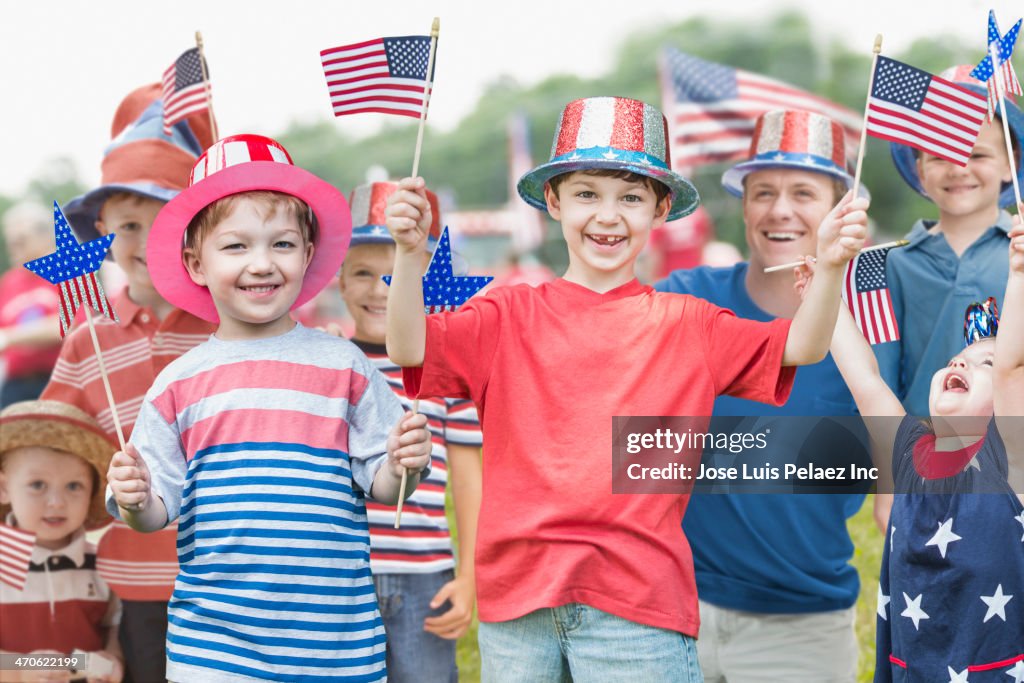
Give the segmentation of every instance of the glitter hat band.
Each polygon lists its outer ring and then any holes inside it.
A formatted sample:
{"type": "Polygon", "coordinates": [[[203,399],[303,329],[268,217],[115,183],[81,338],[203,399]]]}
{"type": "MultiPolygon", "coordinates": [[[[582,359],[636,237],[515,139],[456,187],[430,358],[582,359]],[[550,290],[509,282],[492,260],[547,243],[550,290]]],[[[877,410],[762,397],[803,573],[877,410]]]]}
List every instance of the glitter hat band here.
{"type": "Polygon", "coordinates": [[[556,129],[550,160],[525,174],[518,182],[517,191],[527,203],[539,209],[546,209],[544,186],[552,177],[580,170],[599,169],[628,171],[651,178],[666,185],[671,191],[672,203],[667,219],[672,220],[692,213],[700,203],[698,193],[689,181],[671,169],[667,140],[667,122],[659,110],[641,101],[616,97],[596,97],[571,101],[563,110],[556,129]]]}
{"type": "MultiPolygon", "coordinates": [[[[772,168],[799,170],[822,173],[842,181],[848,188],[853,186],[853,179],[845,168],[845,135],[842,126],[828,117],[817,113],[799,110],[774,110],[761,115],[756,122],[748,159],[727,170],[722,177],[722,184],[727,191],[738,197],[743,197],[743,180],[751,172],[772,168]]],[[[867,194],[862,185],[861,194],[867,194]]]]}
{"type": "MultiPolygon", "coordinates": [[[[890,152],[896,167],[901,176],[913,189],[926,198],[930,199],[925,191],[918,174],[917,159],[913,148],[896,143],[890,143],[890,152]]],[[[971,77],[970,73],[974,67],[970,65],[959,65],[946,70],[940,76],[985,96],[987,92],[985,84],[971,77]]],[[[1013,102],[1012,98],[1004,97],[1008,127],[1019,146],[1024,144],[1024,112],[1013,102]]],[[[999,196],[999,207],[1013,206],[1015,200],[1012,183],[1006,183],[999,196]]],[[[1024,166],[1018,163],[1017,172],[1019,184],[1024,185],[1024,166]]],[[[1002,113],[997,109],[997,115],[1002,113]]]]}
{"type": "Polygon", "coordinates": [[[190,185],[164,207],[155,220],[147,244],[147,262],[152,281],[161,295],[171,304],[207,321],[219,323],[219,316],[208,289],[193,282],[184,265],[181,257],[186,229],[199,212],[209,205],[227,196],[253,191],[273,191],[291,195],[305,202],[313,212],[318,228],[313,257],[305,273],[301,290],[292,308],[300,306],[321,291],[338,272],[348,247],[351,233],[351,217],[347,202],[341,192],[325,181],[293,164],[286,150],[277,142],[265,136],[246,134],[226,137],[209,148],[194,164],[190,185]]]}
{"type": "Polygon", "coordinates": [[[964,324],[964,337],[965,347],[983,339],[996,337],[999,324],[999,313],[995,297],[990,297],[984,302],[976,302],[969,305],[965,311],[964,324]]]}

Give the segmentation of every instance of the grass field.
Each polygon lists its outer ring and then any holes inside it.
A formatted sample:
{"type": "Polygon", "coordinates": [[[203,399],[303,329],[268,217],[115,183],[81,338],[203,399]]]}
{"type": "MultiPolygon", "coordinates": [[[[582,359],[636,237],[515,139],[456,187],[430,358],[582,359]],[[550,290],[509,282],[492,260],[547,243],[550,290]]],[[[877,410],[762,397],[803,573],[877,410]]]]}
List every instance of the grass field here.
{"type": "MultiPolygon", "coordinates": [[[[861,594],[857,604],[856,630],[860,647],[859,682],[869,682],[873,679],[875,644],[874,640],[877,591],[877,583],[882,552],[882,537],[875,525],[872,514],[873,497],[869,496],[860,512],[849,521],[849,529],[856,548],[853,563],[857,567],[861,580],[861,594]]],[[[480,678],[480,664],[476,641],[476,621],[471,631],[458,642],[457,658],[460,673],[459,680],[463,683],[477,683],[480,678]]],[[[454,519],[449,521],[454,529],[454,519]]]]}

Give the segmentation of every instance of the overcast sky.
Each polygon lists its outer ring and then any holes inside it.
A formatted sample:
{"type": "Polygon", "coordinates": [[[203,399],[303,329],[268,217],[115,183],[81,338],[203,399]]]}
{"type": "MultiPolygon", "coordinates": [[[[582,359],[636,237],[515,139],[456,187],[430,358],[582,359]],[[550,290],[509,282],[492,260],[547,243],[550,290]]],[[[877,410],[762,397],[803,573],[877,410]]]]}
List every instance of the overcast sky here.
{"type": "Polygon", "coordinates": [[[514,0],[507,2],[456,0],[357,0],[177,0],[172,2],[145,0],[18,0],[5,4],[0,24],[0,58],[4,160],[0,167],[0,193],[17,195],[48,158],[70,156],[86,183],[97,183],[101,152],[109,140],[109,124],[119,100],[134,87],[156,80],[179,53],[193,45],[195,29],[203,32],[221,135],[242,132],[276,133],[293,120],[333,120],[340,129],[363,135],[378,126],[382,115],[364,114],[332,119],[318,50],[386,35],[428,34],[433,15],[441,18],[441,44],[436,68],[437,86],[431,105],[431,125],[448,129],[472,108],[486,84],[505,73],[528,85],[560,71],[590,76],[606,72],[622,39],[632,31],[700,15],[755,21],[790,7],[802,8],[820,33],[819,41],[838,40],[869,53],[875,33],[883,33],[888,50],[900,50],[919,38],[946,33],[983,44],[988,8],[994,8],[1005,32],[1024,10],[1019,0],[942,0],[930,3],[906,0],[791,0],[776,3],[752,0],[514,0]]]}

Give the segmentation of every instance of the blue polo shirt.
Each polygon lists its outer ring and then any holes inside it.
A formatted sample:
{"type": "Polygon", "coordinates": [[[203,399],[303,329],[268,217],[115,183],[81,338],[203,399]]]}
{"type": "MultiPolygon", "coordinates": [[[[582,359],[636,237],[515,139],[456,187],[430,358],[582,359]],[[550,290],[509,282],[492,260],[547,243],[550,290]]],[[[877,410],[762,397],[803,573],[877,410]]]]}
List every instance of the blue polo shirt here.
{"type": "Polygon", "coordinates": [[[909,415],[929,416],[928,399],[932,375],[963,349],[963,323],[965,310],[969,304],[993,296],[1002,304],[1008,273],[1008,233],[1012,225],[1011,215],[1002,210],[996,224],[990,227],[958,258],[942,233],[928,233],[936,221],[918,221],[907,237],[909,245],[889,252],[886,269],[894,312],[901,338],[897,341],[876,345],[874,349],[882,376],[903,403],[909,415]]]}
{"type": "MultiPolygon", "coordinates": [[[[849,562],[855,550],[846,527],[847,520],[861,508],[864,494],[746,494],[702,494],[692,496],[682,524],[692,549],[699,599],[730,609],[764,613],[805,613],[845,609],[855,604],[860,589],[857,571],[849,562]]],[[[830,355],[820,363],[799,368],[789,400],[782,408],[722,395],[715,400],[715,416],[768,416],[855,415],[855,404],[830,355]]],[[[739,317],[767,322],[775,318],[755,305],[745,288],[747,262],[728,268],[699,268],[675,271],[654,286],[657,290],[695,295],[733,311],[739,317]]]]}

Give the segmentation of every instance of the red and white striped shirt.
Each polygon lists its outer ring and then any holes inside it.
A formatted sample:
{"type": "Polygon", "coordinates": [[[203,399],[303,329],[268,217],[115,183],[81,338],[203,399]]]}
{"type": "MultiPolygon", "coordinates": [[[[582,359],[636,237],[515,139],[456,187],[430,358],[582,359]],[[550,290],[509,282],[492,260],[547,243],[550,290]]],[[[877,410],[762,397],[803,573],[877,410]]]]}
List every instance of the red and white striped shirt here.
{"type": "MultiPolygon", "coordinates": [[[[217,326],[179,310],[172,311],[164,320],[130,300],[125,290],[113,299],[112,304],[120,320],[96,319],[96,331],[125,438],[129,439],[145,395],[158,373],[172,361],[209,338],[217,326]]],[[[121,599],[139,601],[167,601],[170,597],[178,570],[176,543],[177,527],[173,524],[158,532],[147,534],[137,533],[118,520],[104,535],[99,544],[97,566],[100,573],[121,599]]],[[[42,397],[73,404],[96,418],[103,430],[116,442],[114,423],[100,375],[99,367],[87,327],[79,326],[65,338],[59,359],[42,397]]]]}
{"type": "MultiPolygon", "coordinates": [[[[455,564],[445,509],[445,491],[448,479],[447,464],[447,445],[452,444],[479,447],[482,443],[482,435],[475,405],[468,399],[431,399],[420,400],[419,411],[427,416],[433,442],[430,474],[404,503],[400,529],[394,529],[396,507],[380,504],[370,499],[366,500],[371,542],[371,568],[374,574],[387,573],[431,573],[453,568],[455,564]]],[[[370,344],[353,339],[353,343],[361,349],[386,379],[406,410],[410,409],[412,402],[404,392],[401,369],[388,358],[383,345],[370,344]]]]}

